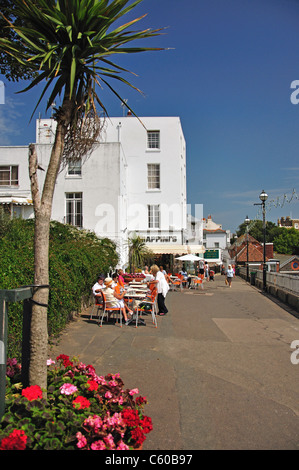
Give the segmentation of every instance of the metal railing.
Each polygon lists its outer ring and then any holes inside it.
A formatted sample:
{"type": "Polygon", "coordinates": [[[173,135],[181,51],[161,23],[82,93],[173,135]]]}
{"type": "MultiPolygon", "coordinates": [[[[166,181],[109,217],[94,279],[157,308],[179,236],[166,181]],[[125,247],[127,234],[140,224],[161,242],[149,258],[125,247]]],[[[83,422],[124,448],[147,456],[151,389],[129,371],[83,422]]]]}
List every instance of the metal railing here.
{"type": "MultiPolygon", "coordinates": [[[[293,293],[299,296],[299,274],[289,274],[273,272],[266,272],[266,281],[267,285],[271,285],[276,287],[293,293]]],[[[263,273],[261,270],[257,270],[253,268],[248,271],[256,271],[256,278],[262,282],[263,278],[263,273]]],[[[240,267],[240,274],[242,274],[242,277],[246,278],[246,267],[240,267]]]]}
{"type": "Polygon", "coordinates": [[[6,373],[7,355],[7,341],[8,319],[8,303],[23,301],[23,320],[22,343],[22,382],[24,386],[28,386],[29,378],[30,344],[29,345],[32,305],[34,292],[40,288],[48,288],[48,285],[30,285],[28,286],[22,286],[18,288],[9,290],[0,290],[0,420],[4,414],[5,410],[6,373]]]}

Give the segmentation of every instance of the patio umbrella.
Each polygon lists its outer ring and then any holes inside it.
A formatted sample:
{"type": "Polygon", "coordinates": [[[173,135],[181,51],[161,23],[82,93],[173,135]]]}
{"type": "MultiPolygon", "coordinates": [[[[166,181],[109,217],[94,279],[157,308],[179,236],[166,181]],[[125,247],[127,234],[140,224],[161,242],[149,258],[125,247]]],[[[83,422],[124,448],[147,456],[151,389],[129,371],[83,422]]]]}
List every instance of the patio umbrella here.
{"type": "Polygon", "coordinates": [[[195,255],[191,254],[187,254],[176,258],[176,260],[191,261],[197,261],[201,259],[204,259],[202,258],[201,258],[195,255]]]}

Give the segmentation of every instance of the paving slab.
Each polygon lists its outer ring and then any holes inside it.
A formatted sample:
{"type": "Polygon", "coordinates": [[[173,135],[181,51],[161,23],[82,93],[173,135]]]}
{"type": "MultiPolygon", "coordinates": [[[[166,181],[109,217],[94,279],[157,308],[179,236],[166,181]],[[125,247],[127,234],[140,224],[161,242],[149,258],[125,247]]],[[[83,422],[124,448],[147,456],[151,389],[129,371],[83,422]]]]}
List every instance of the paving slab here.
{"type": "Polygon", "coordinates": [[[83,362],[93,364],[99,375],[119,372],[126,386],[132,388],[138,387],[141,394],[149,399],[145,413],[152,417],[154,429],[148,436],[144,444],[144,450],[244,450],[299,450],[299,365],[291,363],[291,342],[299,339],[299,321],[290,308],[264,294],[240,278],[234,278],[231,289],[225,285],[223,276],[217,274],[214,281],[204,283],[204,289],[192,289],[168,293],[166,301],[169,312],[165,317],[157,316],[158,328],[154,328],[149,316],[145,316],[146,326],[139,327],[104,324],[101,329],[94,320],[89,320],[90,308],[83,312],[76,320],[68,325],[56,345],[52,346],[50,353],[53,357],[61,353],[79,357],[83,362]]]}

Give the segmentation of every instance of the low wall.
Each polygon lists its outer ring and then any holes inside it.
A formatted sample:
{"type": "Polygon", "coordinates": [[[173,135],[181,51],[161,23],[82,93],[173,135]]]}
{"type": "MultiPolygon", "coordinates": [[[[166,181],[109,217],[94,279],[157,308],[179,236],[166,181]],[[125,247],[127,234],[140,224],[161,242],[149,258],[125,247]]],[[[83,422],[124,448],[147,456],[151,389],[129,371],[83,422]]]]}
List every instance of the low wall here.
{"type": "MultiPolygon", "coordinates": [[[[299,313],[299,275],[290,275],[286,274],[276,273],[267,272],[266,283],[266,292],[280,300],[284,303],[289,305],[299,313]]],[[[263,272],[259,269],[256,273],[254,285],[258,288],[262,290],[263,288],[263,272]]],[[[246,268],[240,266],[239,271],[239,276],[246,280],[246,268]]],[[[250,278],[250,282],[253,284],[251,277],[250,278]]]]}

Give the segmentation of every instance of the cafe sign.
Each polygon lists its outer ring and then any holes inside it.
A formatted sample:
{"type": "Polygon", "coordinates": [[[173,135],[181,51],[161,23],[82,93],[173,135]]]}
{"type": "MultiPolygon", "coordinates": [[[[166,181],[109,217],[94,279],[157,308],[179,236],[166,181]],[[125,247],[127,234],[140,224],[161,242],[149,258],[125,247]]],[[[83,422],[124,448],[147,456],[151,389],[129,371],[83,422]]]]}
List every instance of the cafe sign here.
{"type": "Polygon", "coordinates": [[[141,237],[142,241],[146,242],[147,243],[177,243],[177,236],[161,236],[157,235],[155,236],[147,236],[141,237]]]}
{"type": "Polygon", "coordinates": [[[215,249],[217,250],[206,250],[204,254],[204,259],[218,259],[219,257],[219,250],[215,249]]]}

